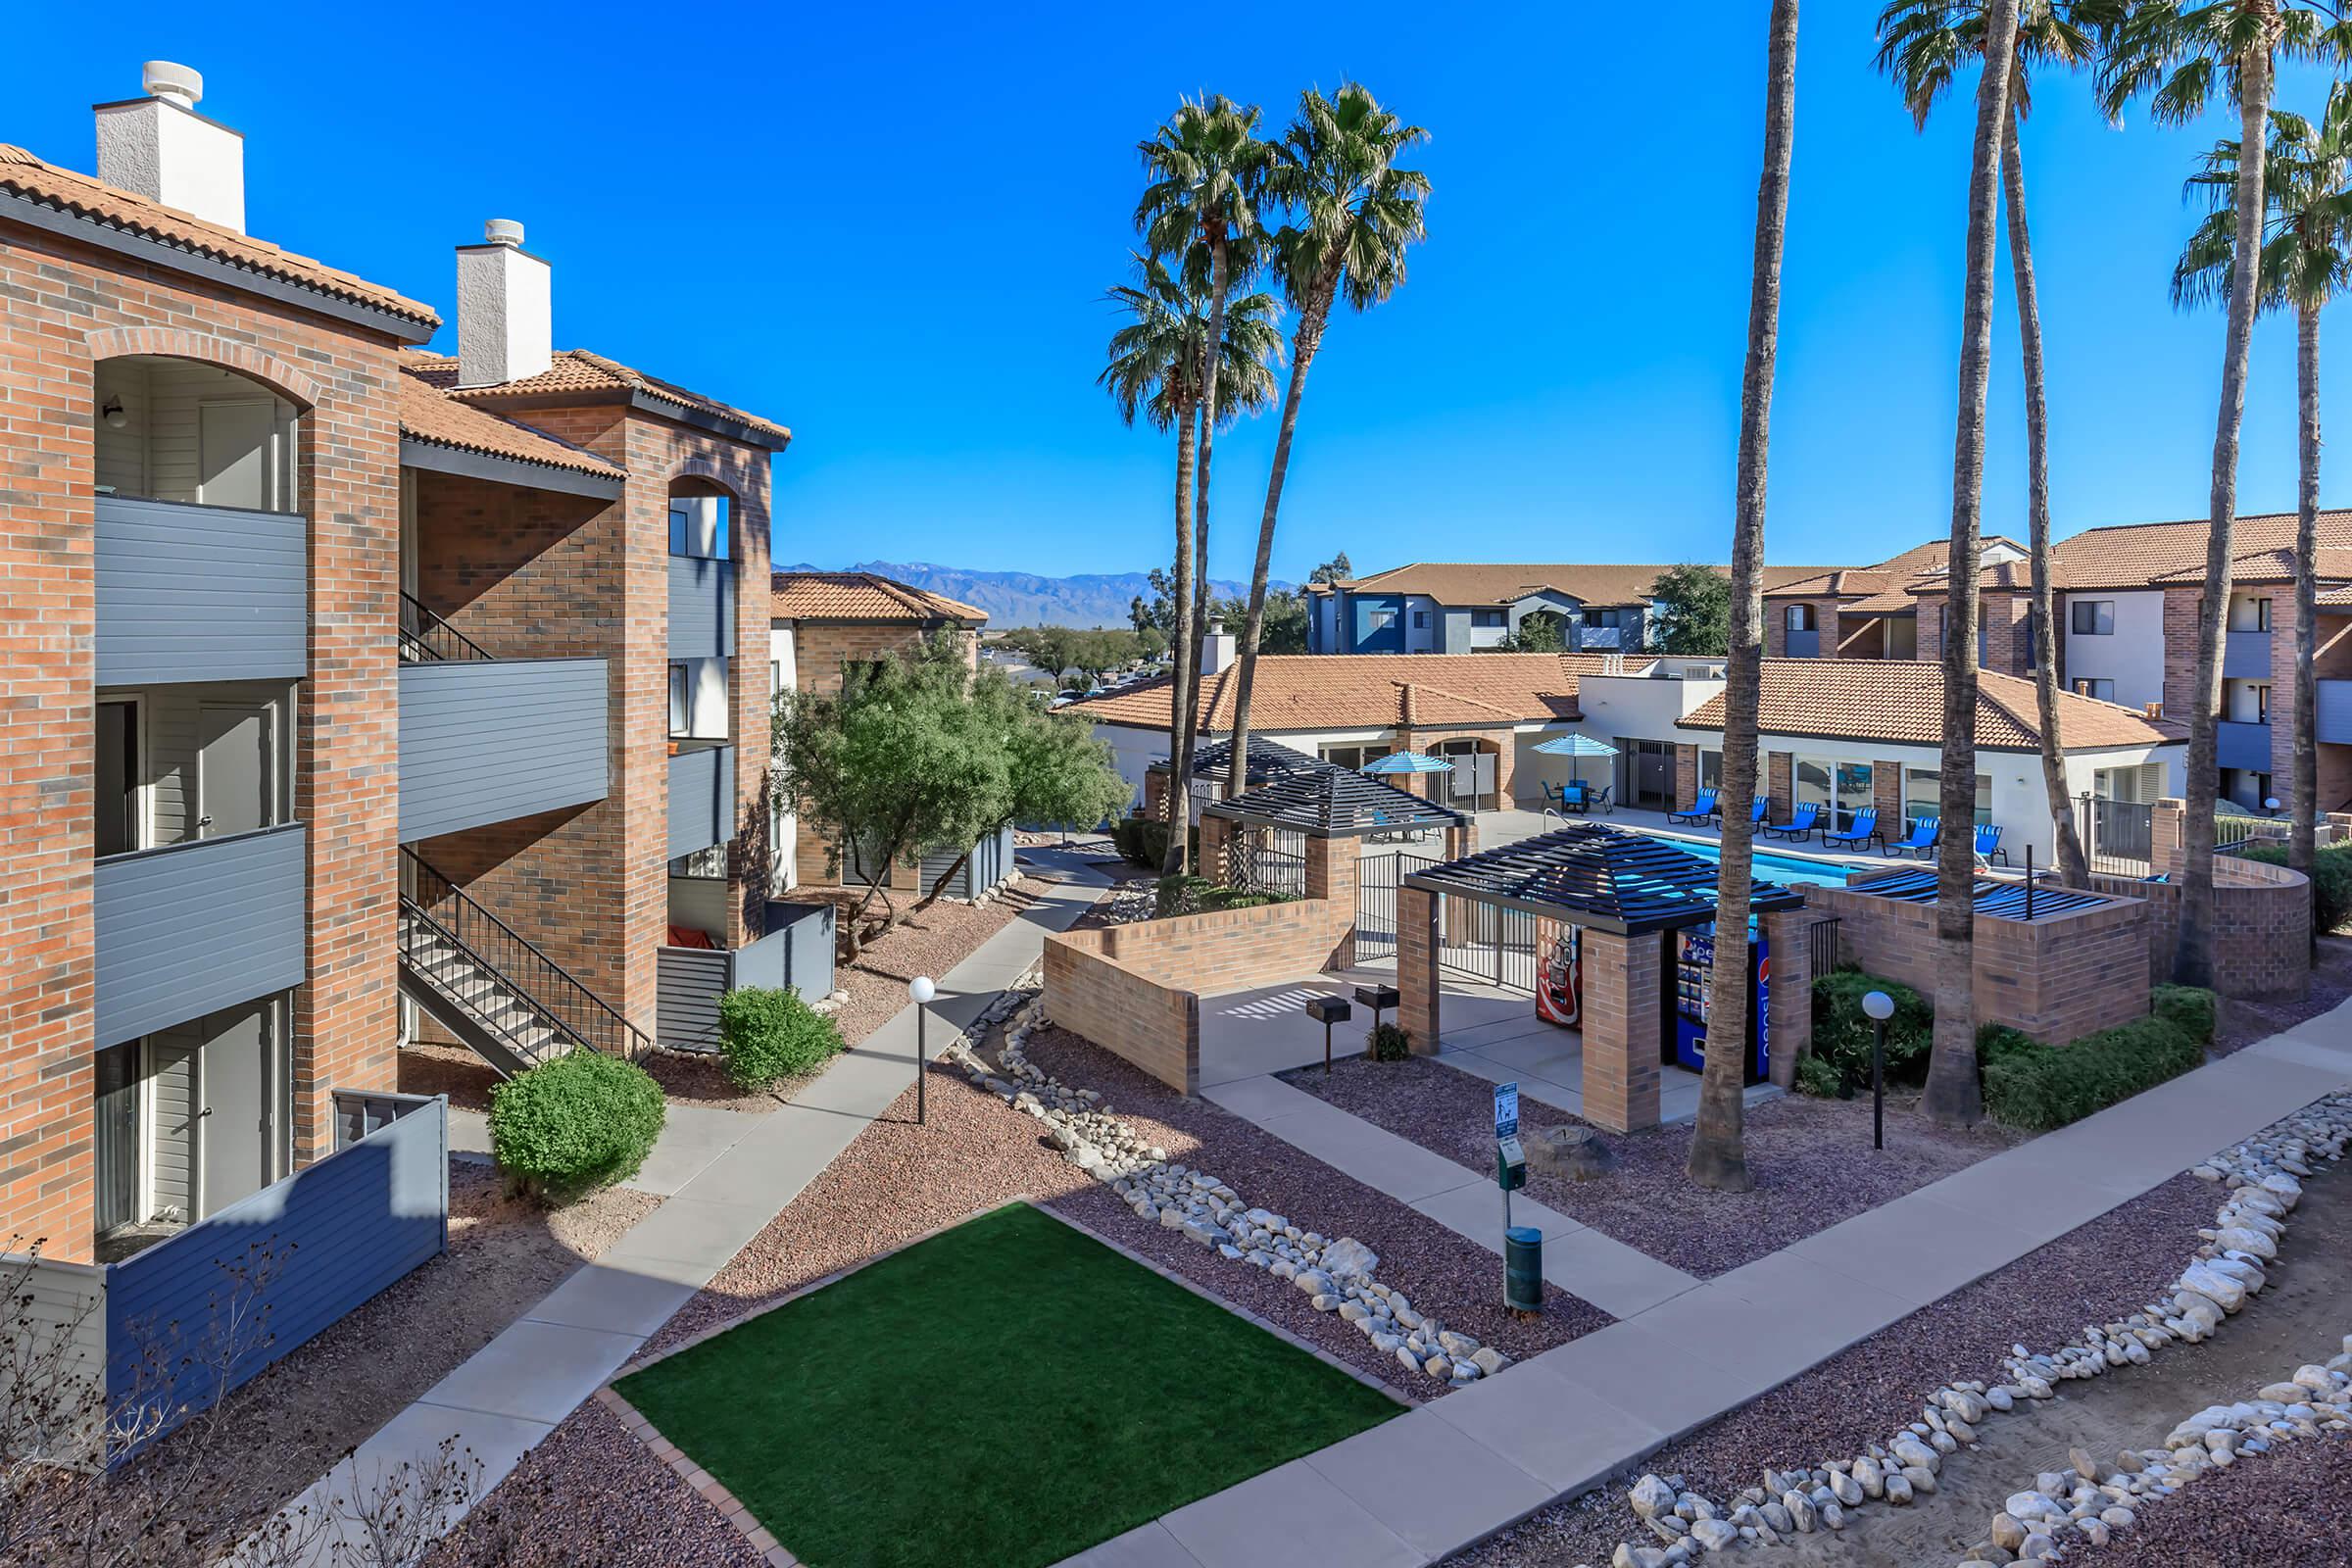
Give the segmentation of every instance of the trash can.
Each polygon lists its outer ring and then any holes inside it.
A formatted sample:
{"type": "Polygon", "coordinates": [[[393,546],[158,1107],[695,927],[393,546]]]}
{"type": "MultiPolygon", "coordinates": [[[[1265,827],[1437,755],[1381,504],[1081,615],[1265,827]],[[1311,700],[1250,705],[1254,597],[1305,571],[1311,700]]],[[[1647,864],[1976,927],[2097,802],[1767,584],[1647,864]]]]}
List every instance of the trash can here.
{"type": "Polygon", "coordinates": [[[1534,1313],[1541,1311],[1543,1300],[1542,1232],[1535,1227],[1515,1226],[1506,1230],[1504,1250],[1506,1305],[1514,1310],[1534,1313]]]}

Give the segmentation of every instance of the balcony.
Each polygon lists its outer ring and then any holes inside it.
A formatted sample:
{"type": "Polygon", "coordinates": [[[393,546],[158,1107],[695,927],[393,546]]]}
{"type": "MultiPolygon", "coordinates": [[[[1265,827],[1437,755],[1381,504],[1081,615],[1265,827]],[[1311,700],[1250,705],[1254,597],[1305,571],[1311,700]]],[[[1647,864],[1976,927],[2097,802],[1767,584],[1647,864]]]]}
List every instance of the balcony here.
{"type": "Polygon", "coordinates": [[[300,823],[113,857],[97,861],[94,880],[95,988],[95,1048],[102,1049],[220,1008],[300,984],[306,979],[307,831],[300,823]]]}
{"type": "Polygon", "coordinates": [[[1786,633],[1787,643],[1787,658],[1814,658],[1820,655],[1820,632],[1816,630],[1789,630],[1786,633]]]}
{"type": "Polygon", "coordinates": [[[735,751],[731,744],[680,741],[667,761],[667,858],[674,859],[729,841],[734,837],[735,751]]]}
{"type": "Polygon", "coordinates": [[[2316,712],[2315,739],[2320,743],[2352,745],[2352,680],[2323,678],[2316,681],[2316,712]]]}
{"type": "Polygon", "coordinates": [[[2223,674],[2226,678],[2269,680],[2273,677],[2272,632],[2260,630],[2228,630],[2226,634],[2223,674]]]}
{"type": "Polygon", "coordinates": [[[2273,770],[2272,728],[2266,723],[2223,721],[2218,724],[2217,764],[2222,768],[2265,772],[2273,770]]]}
{"type": "Polygon", "coordinates": [[[400,787],[398,835],[403,843],[603,800],[608,792],[608,663],[601,658],[544,660],[460,660],[403,664],[399,672],[400,787]]]}
{"type": "Polygon", "coordinates": [[[680,660],[734,657],[737,575],[734,561],[673,554],[669,559],[667,658],[680,660]]]}
{"type": "Polygon", "coordinates": [[[308,673],[309,523],[301,514],[102,496],[96,500],[95,560],[97,684],[128,686],[193,681],[298,678],[308,673]]]}

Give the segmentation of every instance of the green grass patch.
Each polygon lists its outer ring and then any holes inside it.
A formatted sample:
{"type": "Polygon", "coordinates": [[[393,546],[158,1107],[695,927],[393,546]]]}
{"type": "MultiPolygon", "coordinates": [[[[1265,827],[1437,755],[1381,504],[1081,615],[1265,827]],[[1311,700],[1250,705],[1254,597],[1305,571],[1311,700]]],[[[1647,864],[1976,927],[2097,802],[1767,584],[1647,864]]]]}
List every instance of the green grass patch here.
{"type": "Polygon", "coordinates": [[[1050,1564],[1198,1498],[1402,1413],[1392,1399],[1023,1202],[968,1221],[619,1381],[617,1390],[810,1568],[905,1568],[941,1563],[1050,1564]]]}

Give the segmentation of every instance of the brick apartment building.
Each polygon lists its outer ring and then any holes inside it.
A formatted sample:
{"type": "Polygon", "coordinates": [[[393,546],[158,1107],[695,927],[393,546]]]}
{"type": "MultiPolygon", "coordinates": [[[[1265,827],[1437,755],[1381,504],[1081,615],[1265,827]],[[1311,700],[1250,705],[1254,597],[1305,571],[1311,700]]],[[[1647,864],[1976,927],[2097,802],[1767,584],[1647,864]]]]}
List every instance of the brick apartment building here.
{"type": "MultiPolygon", "coordinates": [[[[352,1100],[393,1092],[404,1031],[452,1035],[506,1071],[577,1045],[633,1052],[669,1031],[665,967],[683,923],[739,965],[770,938],[764,625],[736,612],[736,582],[766,578],[771,464],[788,430],[589,352],[552,347],[552,271],[504,221],[456,253],[457,355],[420,353],[441,322],[433,307],[245,233],[242,137],[199,113],[200,77],[156,62],[139,98],[98,106],[98,178],[0,145],[0,726],[9,969],[0,1000],[0,1229],[66,1269],[155,1255],[262,1200],[293,1224],[302,1177],[371,1124],[352,1100]]],[[[398,1214],[349,1201],[305,1267],[352,1270],[398,1214]]],[[[274,1326],[284,1348],[318,1326],[290,1317],[274,1326]]]]}

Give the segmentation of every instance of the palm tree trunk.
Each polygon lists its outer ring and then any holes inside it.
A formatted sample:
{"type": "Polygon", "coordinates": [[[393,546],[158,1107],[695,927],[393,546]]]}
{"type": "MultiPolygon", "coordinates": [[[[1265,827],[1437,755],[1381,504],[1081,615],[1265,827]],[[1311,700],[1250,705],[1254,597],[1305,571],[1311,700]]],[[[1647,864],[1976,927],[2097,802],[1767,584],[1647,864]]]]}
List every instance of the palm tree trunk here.
{"type": "MultiPolygon", "coordinates": [[[[1975,1048],[1973,976],[1979,575],[1985,410],[1995,278],[1999,166],[2009,116],[2009,72],[1988,68],[1981,74],[1968,211],[1966,275],[1943,634],[1943,734],[1940,761],[1936,975],[1932,1057],[1921,1108],[1940,1125],[1970,1126],[1982,1118],[1983,1098],[1975,1048]]],[[[2011,60],[2017,24],[2016,0],[1990,0],[1985,13],[1985,60],[2011,60]]]]}
{"type": "Polygon", "coordinates": [[[1733,547],[1722,791],[1727,806],[1723,819],[1714,968],[1710,980],[1708,1036],[1697,1118],[1687,1168],[1693,1183],[1720,1191],[1751,1190],[1743,1145],[1744,1046],[1749,1010],[1747,942],[1752,865],[1752,825],[1746,804],[1755,797],[1762,635],[1761,574],[1765,538],[1767,461],[1792,149],[1798,0],[1775,0],[1770,13],[1764,140],[1752,261],[1750,313],[1743,375],[1733,547]]]}
{"type": "Polygon", "coordinates": [[[2236,473],[2252,331],[2258,306],[2260,252],[2263,234],[2266,139],[2272,81],[2268,34],[2245,56],[2240,73],[2240,147],[2236,167],[2236,229],[2222,388],[2212,461],[2205,595],[2199,613],[2195,684],[2190,697],[2181,903],[2174,977],[2180,983],[2209,987],[2213,979],[2212,938],[2215,815],[2219,785],[2218,731],[2224,627],[2231,592],[2236,473]]]}
{"type": "Polygon", "coordinates": [[[2289,843],[2289,866],[2309,874],[2315,861],[2317,803],[2316,723],[2316,523],[2320,495],[2321,426],[2319,397],[2320,320],[2316,304],[2297,305],[2298,350],[2297,354],[2299,488],[2294,572],[2295,626],[2294,722],[2290,789],[2293,819],[2289,843]]]}
{"type": "Polygon", "coordinates": [[[1176,411],[1177,458],[1175,508],[1174,620],[1176,634],[1172,649],[1170,761],[1165,803],[1169,832],[1161,868],[1163,875],[1182,873],[1187,867],[1190,808],[1190,777],[1193,695],[1197,689],[1196,647],[1188,635],[1194,595],[1193,568],[1195,431],[1191,407],[1181,403],[1176,411]]]}
{"type": "Polygon", "coordinates": [[[2019,140],[2020,120],[2014,98],[2009,106],[2002,161],[2012,272],[2017,301],[2023,365],[2028,451],[2030,561],[2034,674],[2042,772],[2062,879],[2072,887],[2088,887],[2088,867],[2067,789],[2057,698],[2059,677],[2050,570],[2050,532],[2044,358],[2019,140]]]}
{"type": "Polygon", "coordinates": [[[1239,647],[1232,738],[1234,750],[1224,792],[1227,800],[1240,795],[1246,786],[1245,757],[1255,669],[1261,636],[1264,606],[1268,591],[1271,549],[1305,380],[1319,347],[1336,294],[1340,246],[1335,244],[1325,255],[1314,288],[1295,336],[1292,371],[1286,391],[1268,481],[1251,579],[1248,611],[1239,647]]]}

